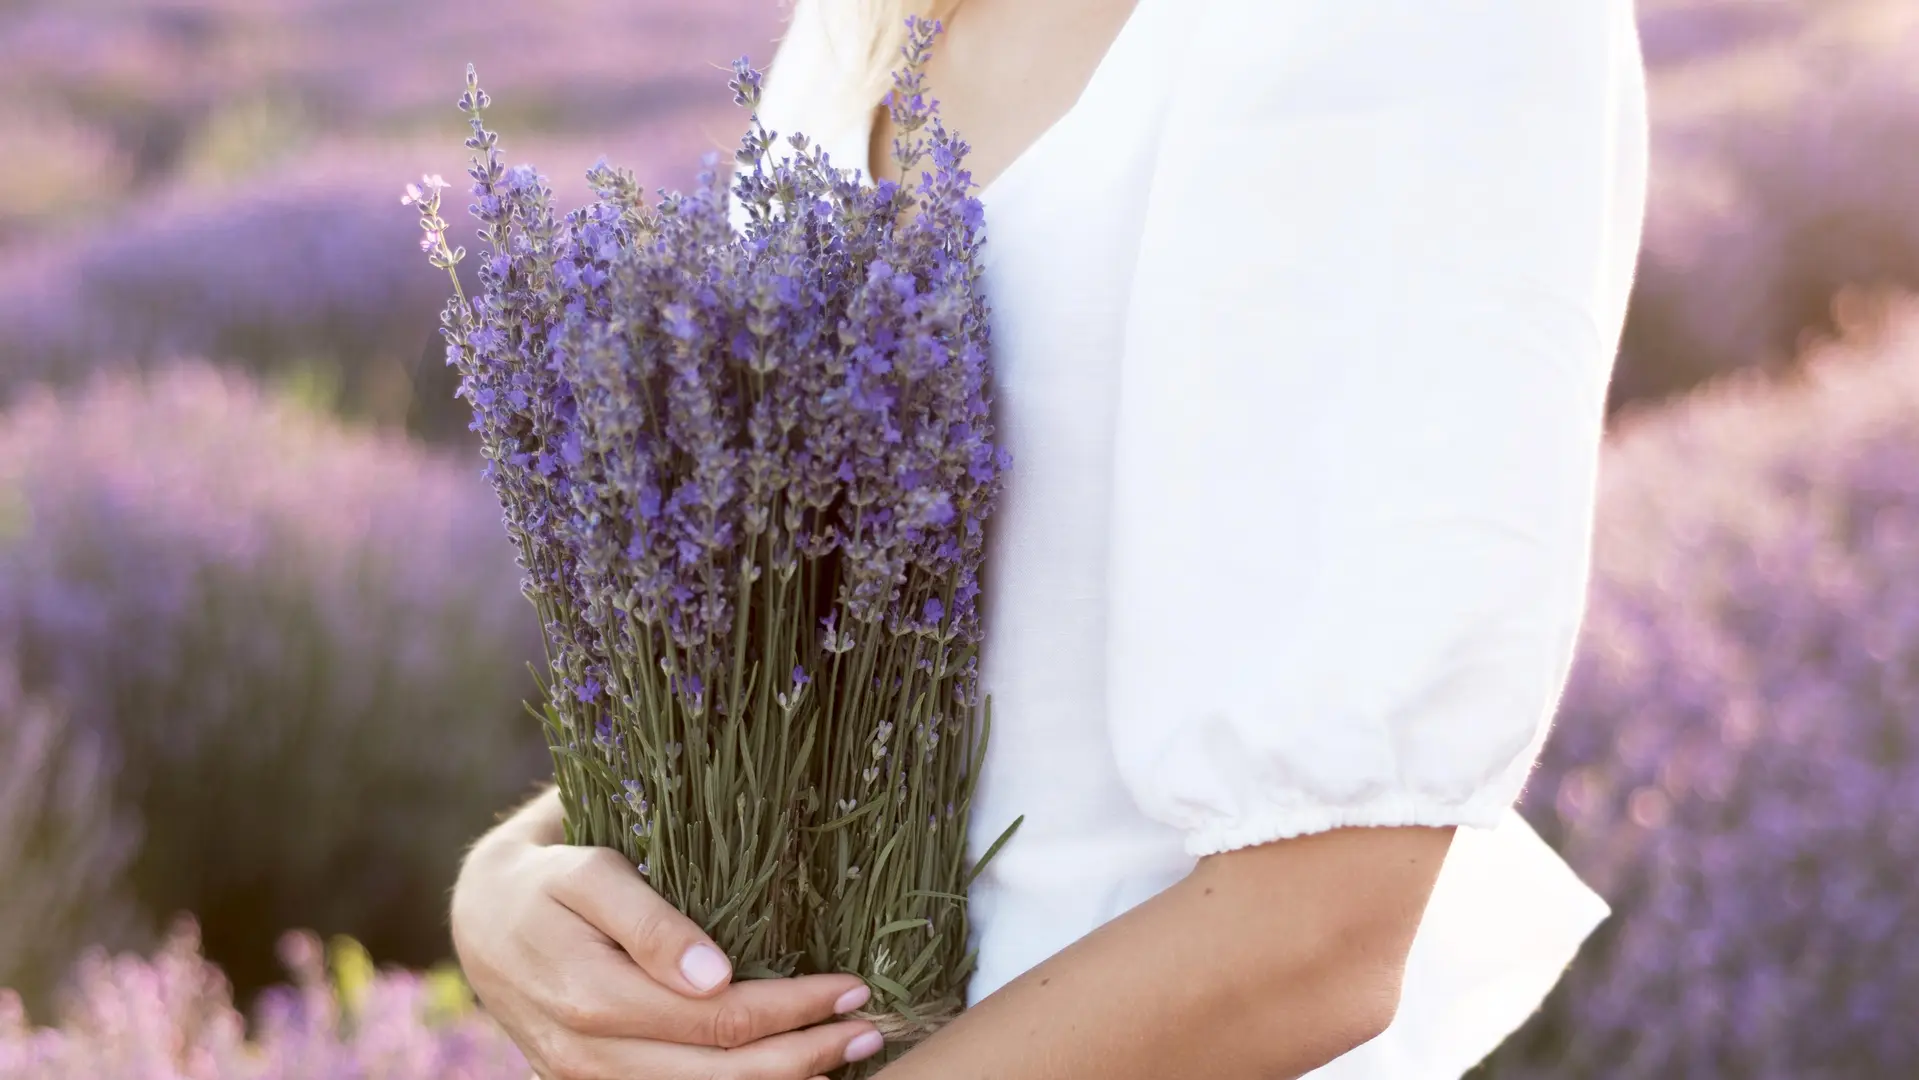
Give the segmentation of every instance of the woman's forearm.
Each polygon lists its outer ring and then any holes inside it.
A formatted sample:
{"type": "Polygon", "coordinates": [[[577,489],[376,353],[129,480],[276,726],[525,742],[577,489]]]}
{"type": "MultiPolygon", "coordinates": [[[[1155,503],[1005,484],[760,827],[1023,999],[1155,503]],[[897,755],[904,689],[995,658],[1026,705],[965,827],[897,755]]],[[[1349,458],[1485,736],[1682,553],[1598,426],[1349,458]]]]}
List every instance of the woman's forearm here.
{"type": "Polygon", "coordinates": [[[1377,1035],[1393,1018],[1405,957],[1450,839],[1450,829],[1347,829],[1208,858],[1185,880],[1093,932],[994,993],[882,1073],[882,1080],[1159,1080],[1189,1076],[1220,1080],[1278,1080],[1302,1076],[1377,1035]]]}

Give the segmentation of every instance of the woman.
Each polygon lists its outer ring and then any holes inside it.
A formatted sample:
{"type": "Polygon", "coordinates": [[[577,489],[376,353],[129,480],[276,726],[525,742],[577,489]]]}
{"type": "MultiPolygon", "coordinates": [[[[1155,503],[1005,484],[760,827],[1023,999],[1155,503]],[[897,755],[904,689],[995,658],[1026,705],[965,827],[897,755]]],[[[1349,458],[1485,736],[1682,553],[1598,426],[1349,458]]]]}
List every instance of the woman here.
{"type": "MultiPolygon", "coordinates": [[[[1645,182],[1644,80],[1631,0],[967,0],[943,6],[948,27],[927,73],[948,124],[967,136],[988,219],[987,287],[994,307],[999,431],[1015,460],[989,545],[982,680],[997,718],[973,819],[974,854],[1021,812],[1027,822],[972,889],[980,961],[964,1016],[883,1071],[888,1080],[1162,1080],[1169,1077],[1457,1078],[1526,1019],[1606,909],[1511,811],[1556,707],[1583,612],[1602,409],[1639,241],[1645,182]]],[[[733,984],[723,957],[612,853],[559,847],[559,802],[546,794],[474,846],[453,898],[455,943],[479,994],[549,1079],[807,1078],[880,1049],[872,1025],[841,1017],[867,998],[856,977],[837,975],[733,984]]],[[[843,0],[801,0],[769,76],[767,126],[815,135],[841,162],[889,169],[887,118],[875,107],[903,7],[843,0]]]]}

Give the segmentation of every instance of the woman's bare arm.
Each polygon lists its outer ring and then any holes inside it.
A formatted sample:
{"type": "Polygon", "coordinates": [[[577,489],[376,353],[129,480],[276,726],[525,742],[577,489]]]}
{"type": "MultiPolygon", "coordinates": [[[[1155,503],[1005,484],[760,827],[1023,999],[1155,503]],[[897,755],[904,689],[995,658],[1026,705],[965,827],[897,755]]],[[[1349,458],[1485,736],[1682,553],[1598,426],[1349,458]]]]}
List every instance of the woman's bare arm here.
{"type": "Polygon", "coordinates": [[[1381,1033],[1394,1017],[1406,957],[1451,839],[1451,828],[1346,828],[1206,857],[1189,877],[1090,934],[988,997],[882,1073],[882,1080],[1156,1080],[1187,1076],[1221,1080],[1283,1080],[1307,1073],[1381,1033]]]}

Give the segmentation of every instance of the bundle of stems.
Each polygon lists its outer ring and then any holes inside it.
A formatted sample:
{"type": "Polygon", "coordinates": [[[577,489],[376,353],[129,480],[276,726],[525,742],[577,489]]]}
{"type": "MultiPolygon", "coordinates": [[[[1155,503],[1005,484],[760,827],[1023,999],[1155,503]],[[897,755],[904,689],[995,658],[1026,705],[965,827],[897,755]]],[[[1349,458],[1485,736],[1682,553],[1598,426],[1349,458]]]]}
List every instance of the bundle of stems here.
{"type": "Polygon", "coordinates": [[[893,153],[911,187],[838,169],[804,134],[777,140],[757,119],[763,78],[741,59],[730,82],[738,103],[754,111],[728,189],[710,157],[693,190],[646,203],[631,175],[599,163],[588,175],[597,199],[559,219],[548,184],[529,167],[504,167],[474,70],[460,104],[471,124],[473,212],[483,227],[478,294],[467,298],[439,211],[442,180],[413,186],[429,258],[454,279],[443,330],[531,600],[546,627],[547,669],[537,713],[548,731],[570,842],[621,849],[660,894],[700,923],[748,978],[849,970],[874,988],[867,1014],[889,1034],[889,1053],[848,1069],[863,1077],[961,1011],[972,964],[966,917],[966,887],[1018,824],[969,861],[968,816],[991,716],[978,687],[984,531],[1011,457],[992,441],[988,312],[979,284],[983,221],[960,139],[943,127],[921,80],[939,24],[912,19],[888,106],[900,132],[893,153]]]}

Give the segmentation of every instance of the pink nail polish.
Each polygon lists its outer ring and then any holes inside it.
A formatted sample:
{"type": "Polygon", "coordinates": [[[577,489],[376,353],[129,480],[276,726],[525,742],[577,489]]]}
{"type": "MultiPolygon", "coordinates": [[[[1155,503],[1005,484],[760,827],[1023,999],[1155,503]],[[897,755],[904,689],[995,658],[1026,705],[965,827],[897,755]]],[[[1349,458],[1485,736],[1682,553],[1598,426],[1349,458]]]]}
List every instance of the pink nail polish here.
{"type": "Polygon", "coordinates": [[[834,1010],[836,1014],[844,1014],[859,1008],[870,1000],[871,992],[869,987],[862,985],[845,992],[835,1003],[834,1010]]]}
{"type": "Polygon", "coordinates": [[[710,990],[726,979],[730,973],[730,964],[724,956],[712,946],[702,943],[688,949],[681,962],[681,972],[693,986],[702,991],[710,990]]]}
{"type": "Polygon", "coordinates": [[[846,1061],[850,1063],[864,1060],[877,1054],[884,1046],[884,1040],[878,1031],[871,1031],[854,1038],[849,1044],[845,1053],[846,1061]]]}

